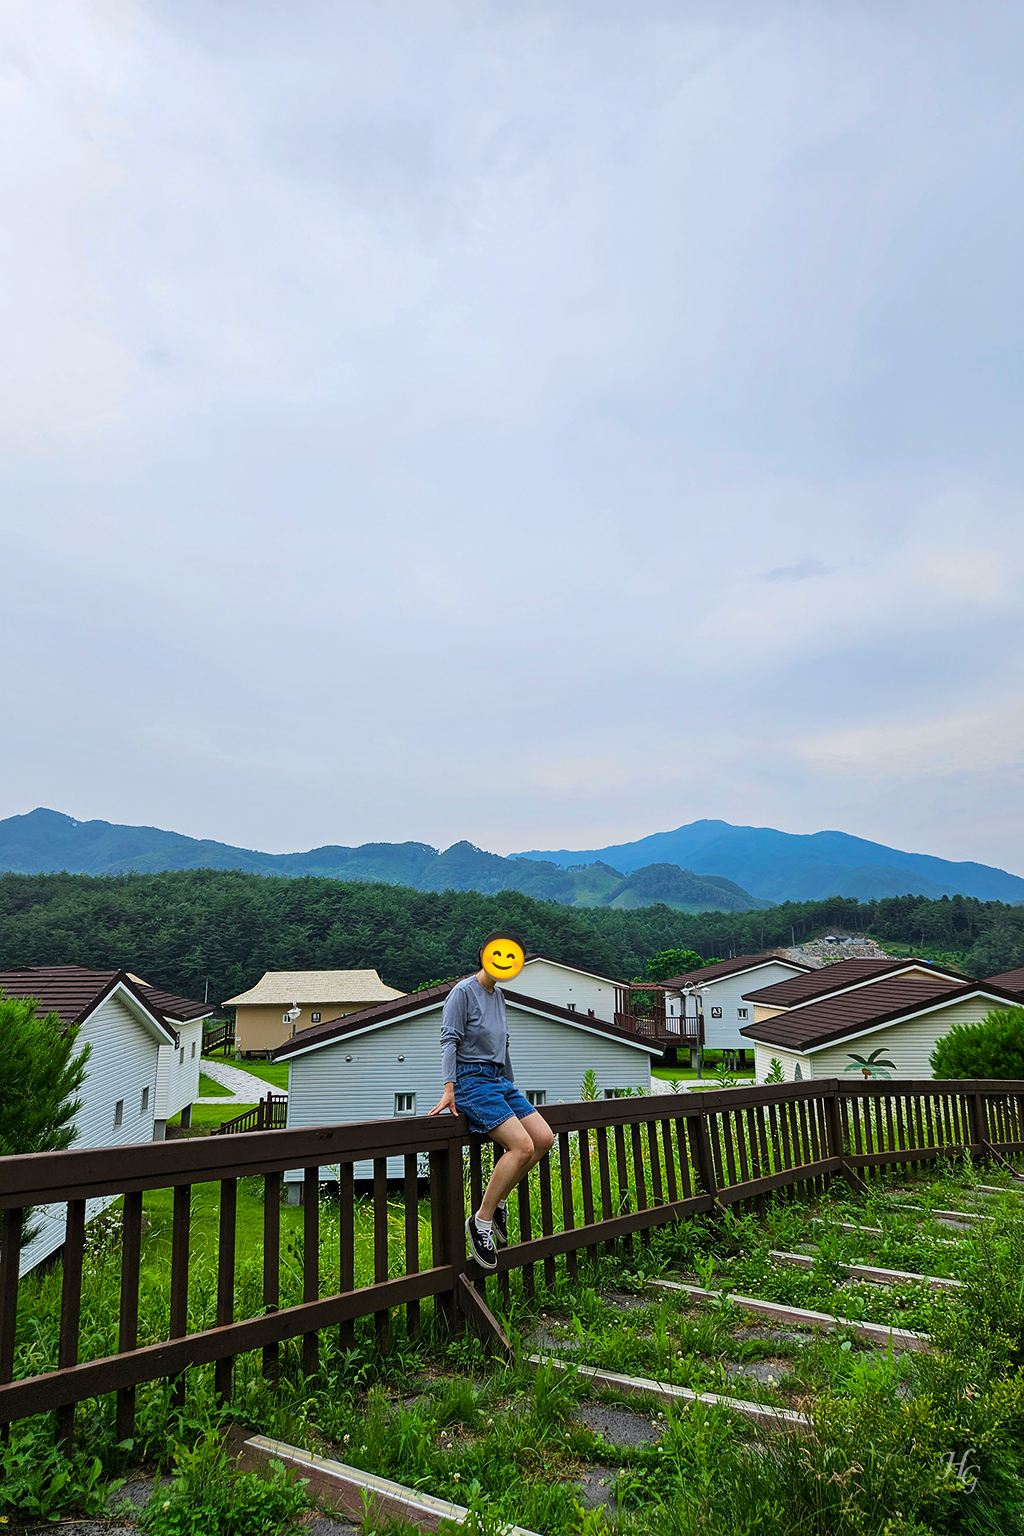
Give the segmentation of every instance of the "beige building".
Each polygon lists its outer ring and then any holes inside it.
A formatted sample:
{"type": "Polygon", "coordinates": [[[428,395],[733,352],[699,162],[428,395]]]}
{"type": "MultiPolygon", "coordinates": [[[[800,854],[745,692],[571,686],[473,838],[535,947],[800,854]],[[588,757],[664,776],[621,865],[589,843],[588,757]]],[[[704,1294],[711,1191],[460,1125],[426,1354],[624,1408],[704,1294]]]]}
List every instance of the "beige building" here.
{"type": "Polygon", "coordinates": [[[224,1002],[223,1006],[236,1009],[235,1045],[241,1055],[261,1055],[277,1049],[294,1035],[319,1024],[326,1024],[354,1012],[402,997],[401,992],[384,984],[375,969],[318,971],[268,972],[248,991],[224,1002]]]}
{"type": "Polygon", "coordinates": [[[888,1079],[893,1078],[927,1079],[932,1077],[930,1058],[934,1045],[955,1026],[979,1023],[991,1012],[1019,1001],[1018,996],[988,982],[954,982],[950,976],[924,976],[916,966],[903,971],[775,1011],[744,1029],[743,1033],[754,1042],[757,1081],[764,1081],[778,1061],[785,1081],[816,1078],[888,1079]]]}

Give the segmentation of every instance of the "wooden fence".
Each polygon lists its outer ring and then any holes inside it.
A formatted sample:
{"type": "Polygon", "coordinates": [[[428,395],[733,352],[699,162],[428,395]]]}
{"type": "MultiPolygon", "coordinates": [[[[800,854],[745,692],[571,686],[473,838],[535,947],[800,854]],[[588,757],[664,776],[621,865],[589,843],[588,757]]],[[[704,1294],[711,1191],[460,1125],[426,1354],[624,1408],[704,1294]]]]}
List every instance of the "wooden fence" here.
{"type": "Polygon", "coordinates": [[[235,1037],[235,1020],[228,1020],[222,1024],[208,1029],[204,1029],[202,1043],[202,1056],[211,1055],[218,1050],[223,1050],[225,1056],[234,1049],[235,1037]]]}
{"type": "MultiPolygon", "coordinates": [[[[274,1378],[281,1342],[300,1337],[303,1370],[317,1369],[320,1331],[336,1327],[341,1350],[354,1347],[356,1318],[374,1316],[378,1342],[386,1348],[394,1310],[404,1308],[409,1337],[419,1337],[421,1304],[429,1298],[451,1326],[486,1316],[486,1281],[466,1259],[464,1222],[468,1201],[479,1201],[493,1147],[468,1134],[464,1116],[424,1117],[0,1158],[0,1424],[55,1409],[59,1439],[71,1445],[76,1403],[115,1391],[118,1439],[132,1436],[137,1385],[170,1377],[182,1402],[184,1371],[213,1362],[217,1393],[230,1400],[234,1357],[261,1349],[263,1371],[274,1378]],[[16,1378],[20,1236],[25,1207],[67,1202],[59,1341],[50,1369],[16,1378]],[[84,1360],[81,1334],[87,1200],[121,1195],[119,1312],[105,1352],[96,1329],[84,1360]],[[139,1342],[139,1307],[144,1195],[148,1191],[174,1191],[163,1332],[139,1342]],[[210,1183],[217,1187],[218,1231],[214,1316],[210,1325],[188,1331],[192,1190],[210,1183]],[[261,1303],[237,1317],[236,1220],[238,1181],[243,1178],[262,1181],[261,1303]],[[282,1306],[281,1194],[285,1170],[302,1170],[301,1294],[282,1306]],[[320,1169],[327,1168],[337,1188],[336,1217],[330,1213],[330,1284],[322,1283],[327,1204],[320,1199],[320,1169]],[[356,1283],[356,1218],[373,1254],[363,1283],[356,1283]],[[354,1165],[371,1161],[372,1193],[365,1202],[355,1196],[354,1165]],[[388,1159],[403,1158],[400,1188],[389,1201],[388,1159]],[[420,1183],[429,1172],[429,1214],[421,1212],[420,1183]]],[[[498,1311],[514,1270],[531,1296],[538,1263],[550,1283],[563,1256],[570,1278],[601,1251],[647,1238],[653,1226],[762,1199],[774,1190],[815,1188],[837,1173],[859,1186],[861,1171],[967,1153],[1000,1158],[1024,1151],[1024,1082],[819,1081],[706,1092],[562,1104],[541,1109],[556,1137],[553,1151],[518,1189],[511,1211],[511,1240],[490,1283],[498,1311]]]]}
{"type": "Polygon", "coordinates": [[[220,1135],[285,1128],[287,1121],[287,1111],[288,1099],[287,1095],[278,1095],[268,1092],[256,1105],[242,1114],[221,1123],[219,1127],[210,1132],[211,1135],[220,1135]]]}

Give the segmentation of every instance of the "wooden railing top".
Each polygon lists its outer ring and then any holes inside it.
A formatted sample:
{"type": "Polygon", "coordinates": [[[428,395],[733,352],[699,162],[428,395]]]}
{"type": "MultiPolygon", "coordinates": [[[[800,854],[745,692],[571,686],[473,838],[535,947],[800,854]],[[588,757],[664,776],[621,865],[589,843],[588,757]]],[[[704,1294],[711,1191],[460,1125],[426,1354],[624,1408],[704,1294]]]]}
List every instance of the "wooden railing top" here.
{"type": "MultiPolygon", "coordinates": [[[[454,1136],[474,1142],[464,1115],[442,1115],[325,1125],[311,1128],[244,1132],[221,1138],[197,1138],[0,1157],[0,1209],[278,1172],[288,1169],[425,1153],[446,1147],[454,1136]]],[[[555,1132],[669,1119],[690,1118],[765,1105],[842,1098],[1024,1094],[1024,1080],[918,1080],[854,1081],[832,1078],[774,1084],[573,1102],[543,1106],[540,1111],[555,1132]]]]}

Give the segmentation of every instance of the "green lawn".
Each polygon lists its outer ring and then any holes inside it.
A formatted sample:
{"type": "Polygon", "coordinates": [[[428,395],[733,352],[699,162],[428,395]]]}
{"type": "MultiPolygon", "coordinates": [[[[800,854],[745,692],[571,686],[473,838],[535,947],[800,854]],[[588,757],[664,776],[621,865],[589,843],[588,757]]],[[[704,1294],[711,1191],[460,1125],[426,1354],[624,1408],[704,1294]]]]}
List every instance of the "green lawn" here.
{"type": "MultiPolygon", "coordinates": [[[[205,1104],[200,1100],[192,1106],[191,1124],[193,1128],[203,1126],[218,1126],[221,1122],[232,1119],[256,1106],[241,1100],[227,1104],[205,1104]]],[[[169,1121],[169,1125],[180,1125],[180,1114],[169,1121]]]]}
{"type": "Polygon", "coordinates": [[[222,1097],[231,1096],[231,1090],[226,1088],[201,1071],[199,1079],[199,1096],[222,1097]]]}
{"type": "MultiPolygon", "coordinates": [[[[695,1079],[698,1074],[688,1068],[651,1066],[652,1076],[665,1081],[683,1081],[695,1079]]],[[[733,1075],[739,1078],[753,1077],[754,1069],[752,1064],[733,1070],[733,1075]]],[[[713,1061],[708,1055],[705,1059],[704,1072],[705,1077],[713,1075],[714,1069],[718,1062],[717,1054],[713,1061]]]]}
{"type": "Polygon", "coordinates": [[[238,1060],[230,1063],[240,1070],[247,1072],[260,1079],[265,1083],[282,1090],[287,1090],[288,1084],[288,1063],[238,1060]]]}

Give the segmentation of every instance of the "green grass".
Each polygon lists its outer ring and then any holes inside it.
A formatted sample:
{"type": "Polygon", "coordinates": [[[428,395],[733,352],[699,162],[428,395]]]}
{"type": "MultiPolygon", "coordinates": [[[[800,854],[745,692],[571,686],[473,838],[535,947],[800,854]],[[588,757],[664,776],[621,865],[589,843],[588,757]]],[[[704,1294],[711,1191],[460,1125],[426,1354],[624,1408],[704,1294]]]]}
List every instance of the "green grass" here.
{"type": "MultiPolygon", "coordinates": [[[[651,1067],[652,1076],[665,1081],[684,1081],[697,1079],[698,1074],[690,1069],[681,1066],[673,1067],[651,1067]]],[[[719,1059],[717,1053],[713,1060],[710,1055],[705,1055],[703,1076],[706,1078],[712,1075],[719,1059]]],[[[754,1074],[753,1064],[735,1069],[731,1075],[741,1078],[752,1078],[754,1074]]]]}
{"type": "Polygon", "coordinates": [[[231,1090],[226,1088],[204,1073],[200,1072],[199,1081],[199,1092],[200,1096],[222,1097],[231,1096],[231,1090]]]}
{"type": "MultiPolygon", "coordinates": [[[[207,1104],[199,1100],[192,1107],[191,1124],[193,1128],[208,1126],[217,1126],[224,1121],[232,1119],[255,1107],[255,1105],[242,1101],[220,1104],[207,1104]]],[[[180,1113],[167,1123],[180,1126],[180,1113]]]]}
{"type": "MultiPolygon", "coordinates": [[[[570,1279],[560,1260],[555,1284],[530,1301],[516,1275],[507,1309],[493,1285],[489,1301],[503,1311],[518,1354],[508,1366],[485,1358],[478,1340],[445,1335],[424,1303],[424,1341],[407,1340],[402,1312],[393,1313],[391,1350],[377,1348],[372,1318],[358,1322],[355,1351],[340,1354],[336,1328],[322,1331],[320,1370],[303,1379],[297,1340],[281,1346],[281,1384],[273,1391],[262,1378],[258,1354],[238,1357],[231,1409],[217,1409],[209,1367],[189,1370],[182,1413],[172,1411],[166,1382],[139,1386],[139,1430],[130,1452],[117,1446],[111,1399],[83,1405],[77,1416],[84,1454],[63,1484],[52,1451],[52,1423],[42,1419],[15,1426],[10,1451],[0,1450],[0,1512],[42,1518],[97,1508],[96,1464],[106,1478],[145,1458],[177,1473],[179,1490],[168,1506],[192,1524],[166,1524],[166,1536],[235,1532],[228,1511],[255,1492],[231,1485],[214,1434],[229,1421],[338,1458],[474,1508],[479,1536],[508,1521],[553,1536],[897,1536],[1024,1536],[1024,1294],[1024,1198],[1012,1191],[988,1201],[975,1192],[980,1175],[967,1163],[949,1163],[920,1181],[892,1172],[858,1198],[838,1179],[818,1201],[778,1198],[762,1212],[698,1218],[657,1231],[570,1279]],[[633,1398],[620,1404],[654,1421],[655,1441],[638,1447],[607,1444],[573,1416],[577,1402],[599,1396],[585,1379],[527,1370],[521,1359],[538,1325],[580,1360],[697,1388],[793,1407],[814,1417],[810,1437],[760,1429],[726,1410],[697,1406],[678,1412],[633,1398]],[[696,1305],[683,1295],[644,1289],[659,1274],[932,1332],[939,1347],[932,1356],[883,1353],[844,1333],[803,1341],[741,1339],[743,1319],[731,1304],[696,1305]],[[838,1266],[861,1256],[897,1268],[958,1275],[964,1290],[945,1296],[911,1285],[890,1291],[848,1282],[838,1266]],[[606,1521],[580,1511],[578,1479],[594,1463],[606,1467],[615,1501],[606,1521]],[[959,1236],[934,1224],[928,1210],[949,1205],[977,1208],[997,1218],[959,1236]],[[979,1483],[971,1494],[942,1472],[944,1456],[971,1448],[979,1483]],[[776,1267],[768,1252],[808,1242],[819,1247],[813,1271],[776,1267]],[[883,1235],[841,1232],[843,1220],[881,1227],[883,1235]],[[630,1291],[642,1305],[624,1311],[608,1290],[630,1291]],[[766,1363],[774,1379],[760,1383],[743,1372],[766,1363]]],[[[120,1250],[116,1207],[90,1229],[82,1299],[83,1359],[116,1347],[120,1250]]],[[[146,1193],[139,1343],[165,1336],[172,1192],[146,1193]]],[[[26,1280],[19,1318],[17,1375],[48,1369],[55,1358],[60,1291],[60,1265],[26,1280]]],[[[219,1187],[193,1189],[189,1331],[212,1326],[215,1312],[219,1187]]],[[[262,1308],[262,1180],[238,1181],[236,1317],[257,1315],[262,1308]]],[[[303,1211],[282,1205],[282,1306],[300,1299],[303,1211]]],[[[321,1197],[320,1289],[326,1295],[336,1286],[338,1206],[326,1192],[321,1197]]],[[[355,1213],[357,1284],[373,1276],[372,1210],[364,1199],[355,1213]]],[[[402,1209],[390,1206],[392,1273],[401,1260],[402,1209]]],[[[298,1506],[284,1501],[265,1533],[282,1532],[298,1506]]],[[[421,1211],[421,1266],[429,1265],[429,1213],[421,1211]]],[[[150,1511],[154,1536],[165,1536],[162,1502],[150,1511]]],[[[980,1181],[1004,1185],[1006,1178],[987,1169],[980,1181]]],[[[244,1529],[263,1530],[257,1508],[244,1529]]]]}

